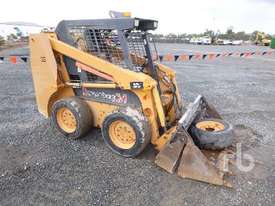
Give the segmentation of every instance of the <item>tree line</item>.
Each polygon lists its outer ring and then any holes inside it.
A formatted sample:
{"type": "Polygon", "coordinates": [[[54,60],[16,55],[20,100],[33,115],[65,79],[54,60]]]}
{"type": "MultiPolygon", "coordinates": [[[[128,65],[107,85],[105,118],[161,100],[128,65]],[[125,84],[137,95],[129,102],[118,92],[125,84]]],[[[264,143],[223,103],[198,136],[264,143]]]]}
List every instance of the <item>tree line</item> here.
{"type": "MultiPolygon", "coordinates": [[[[254,42],[255,41],[257,37],[257,33],[263,33],[265,32],[256,31],[249,33],[243,32],[245,31],[234,32],[232,28],[230,28],[224,33],[222,33],[218,31],[216,32],[207,29],[205,32],[201,33],[188,34],[186,33],[178,34],[170,33],[166,35],[162,34],[153,34],[153,37],[156,42],[171,43],[187,43],[193,38],[205,37],[205,36],[209,37],[213,39],[225,39],[233,41],[234,40],[250,41],[254,42]]],[[[265,38],[271,39],[272,35],[269,34],[265,34],[265,38]]],[[[274,34],[273,37],[275,36],[274,34]]]]}

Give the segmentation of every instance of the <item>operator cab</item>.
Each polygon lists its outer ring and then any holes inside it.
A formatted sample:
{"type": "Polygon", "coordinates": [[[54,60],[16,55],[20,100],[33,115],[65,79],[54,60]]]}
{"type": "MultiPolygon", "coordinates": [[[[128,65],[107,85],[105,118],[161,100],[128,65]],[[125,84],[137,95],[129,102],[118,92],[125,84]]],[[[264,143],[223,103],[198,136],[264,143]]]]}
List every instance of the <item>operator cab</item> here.
{"type": "MultiPolygon", "coordinates": [[[[156,49],[148,31],[157,29],[158,22],[154,20],[127,17],[123,16],[118,16],[118,12],[113,18],[109,19],[87,20],[65,20],[60,22],[56,28],[56,32],[58,39],[85,52],[89,53],[110,62],[123,68],[138,72],[146,72],[145,69],[149,70],[154,67],[153,56],[157,56],[156,49]]],[[[63,59],[72,80],[95,81],[104,81],[103,79],[88,72],[84,74],[79,75],[75,60],[65,56],[63,59]]]]}

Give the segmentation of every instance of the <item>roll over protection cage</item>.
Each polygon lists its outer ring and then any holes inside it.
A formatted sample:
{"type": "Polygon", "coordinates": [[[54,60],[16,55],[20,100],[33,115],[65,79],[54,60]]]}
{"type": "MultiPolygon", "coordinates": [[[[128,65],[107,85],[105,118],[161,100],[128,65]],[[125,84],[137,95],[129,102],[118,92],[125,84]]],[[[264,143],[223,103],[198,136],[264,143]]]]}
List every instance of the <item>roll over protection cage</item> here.
{"type": "MultiPolygon", "coordinates": [[[[154,20],[135,18],[115,18],[111,19],[87,20],[64,20],[59,23],[56,29],[56,33],[59,40],[78,48],[77,41],[82,38],[86,45],[87,52],[97,56],[122,67],[135,71],[141,71],[142,69],[138,60],[133,60],[133,56],[143,59],[145,59],[152,74],[152,77],[156,79],[156,72],[151,53],[147,30],[156,30],[158,22],[154,20]]],[[[76,65],[76,62],[71,58],[64,56],[64,62],[67,68],[69,74],[73,80],[80,80],[84,81],[87,80],[87,74],[83,75],[79,75],[76,65]]]]}

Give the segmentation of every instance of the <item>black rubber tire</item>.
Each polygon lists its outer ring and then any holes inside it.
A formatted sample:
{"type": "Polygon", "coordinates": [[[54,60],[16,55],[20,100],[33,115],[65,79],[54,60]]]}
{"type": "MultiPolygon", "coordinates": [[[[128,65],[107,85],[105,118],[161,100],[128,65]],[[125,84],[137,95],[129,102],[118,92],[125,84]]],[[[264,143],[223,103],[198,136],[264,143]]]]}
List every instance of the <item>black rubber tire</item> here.
{"type": "Polygon", "coordinates": [[[77,97],[70,97],[68,98],[62,99],[54,103],[52,110],[51,117],[51,125],[60,132],[64,136],[71,139],[77,139],[82,137],[91,129],[92,125],[92,114],[90,109],[86,102],[77,97]],[[62,108],[65,107],[69,109],[73,114],[76,119],[77,125],[77,129],[72,133],[68,133],[61,128],[57,122],[57,111],[61,108],[62,108]]]}
{"type": "Polygon", "coordinates": [[[151,131],[148,120],[147,119],[144,115],[137,110],[136,110],[129,107],[122,110],[113,112],[104,119],[101,130],[102,130],[102,134],[105,144],[115,153],[121,156],[133,158],[139,155],[146,147],[150,141],[151,137],[151,131]],[[122,120],[126,122],[132,126],[135,131],[136,137],[136,142],[132,148],[128,149],[124,149],[120,148],[113,144],[113,143],[109,135],[109,126],[110,126],[112,122],[116,121],[117,120],[122,120]]]}
{"type": "Polygon", "coordinates": [[[190,133],[193,139],[195,144],[201,149],[217,150],[221,150],[232,145],[234,134],[233,126],[229,123],[223,120],[219,119],[215,119],[211,118],[212,119],[206,119],[199,121],[198,121],[190,126],[190,133]],[[224,129],[220,131],[205,131],[200,129],[196,127],[196,124],[202,121],[216,121],[224,125],[224,129]]]}

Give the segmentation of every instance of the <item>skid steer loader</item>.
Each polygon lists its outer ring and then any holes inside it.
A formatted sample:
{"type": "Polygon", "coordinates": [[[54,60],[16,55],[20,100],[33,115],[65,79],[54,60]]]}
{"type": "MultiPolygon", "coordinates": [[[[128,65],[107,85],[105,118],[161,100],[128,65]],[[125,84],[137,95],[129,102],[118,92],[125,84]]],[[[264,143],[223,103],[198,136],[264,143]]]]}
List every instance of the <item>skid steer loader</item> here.
{"type": "Polygon", "coordinates": [[[61,21],[54,32],[49,32],[30,35],[31,65],[36,97],[39,112],[51,120],[53,126],[68,138],[77,139],[84,135],[93,127],[101,128],[104,141],[113,152],[124,157],[135,157],[141,153],[150,142],[159,152],[155,161],[157,165],[171,173],[177,173],[179,176],[198,180],[218,185],[230,186],[223,178],[224,172],[206,158],[198,147],[204,143],[199,141],[197,145],[190,129],[192,127],[198,129],[202,132],[214,133],[223,132],[225,126],[220,116],[213,106],[209,105],[204,97],[200,96],[192,103],[187,106],[183,105],[176,81],[175,72],[170,68],[158,62],[156,49],[148,31],[157,29],[158,21],[136,18],[112,12],[113,18],[96,20],[75,20],[61,21]]]}

